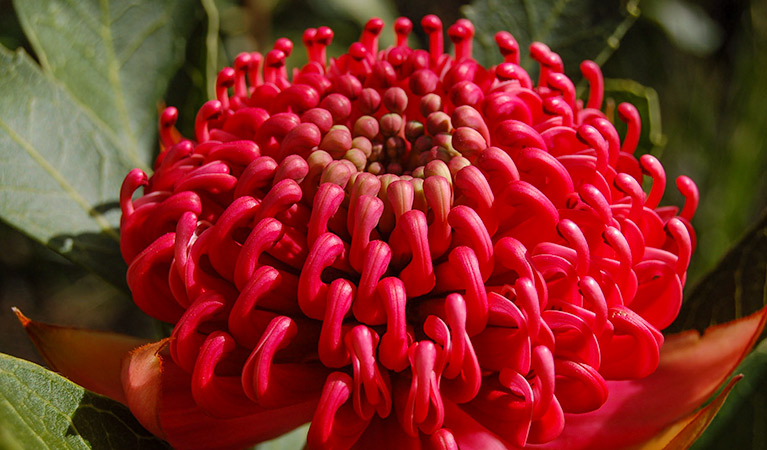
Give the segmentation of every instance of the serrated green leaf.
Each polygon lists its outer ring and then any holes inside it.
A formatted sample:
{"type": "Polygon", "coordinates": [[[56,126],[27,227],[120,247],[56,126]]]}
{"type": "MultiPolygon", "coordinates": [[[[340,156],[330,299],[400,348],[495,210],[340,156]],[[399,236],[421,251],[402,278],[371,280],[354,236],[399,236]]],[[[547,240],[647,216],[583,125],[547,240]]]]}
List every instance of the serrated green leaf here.
{"type": "Polygon", "coordinates": [[[119,222],[118,191],[123,178],[132,167],[148,167],[155,145],[157,106],[162,100],[167,84],[183,58],[184,39],[193,25],[193,0],[136,0],[72,2],[61,0],[26,0],[15,2],[21,23],[40,61],[40,67],[23,51],[13,53],[0,46],[0,218],[70,259],[96,272],[116,285],[124,285],[124,264],[120,258],[118,228],[119,222]]]}
{"type": "MultiPolygon", "coordinates": [[[[644,86],[636,81],[623,79],[604,79],[604,96],[608,105],[608,109],[617,107],[620,103],[627,102],[635,106],[640,114],[642,127],[639,141],[637,147],[637,154],[651,153],[657,156],[660,150],[665,144],[665,138],[661,130],[661,110],[657,92],[652,88],[644,86]]],[[[627,126],[617,118],[617,114],[612,113],[615,117],[613,121],[617,130],[621,136],[625,136],[627,126]]]]}
{"type": "Polygon", "coordinates": [[[686,296],[678,318],[667,331],[672,332],[693,328],[702,330],[711,325],[722,323],[745,316],[756,311],[767,304],[767,210],[756,225],[726,254],[717,267],[692,288],[686,296]]]}
{"type": "Polygon", "coordinates": [[[32,449],[36,448],[121,450],[136,449],[169,449],[168,445],[153,436],[138,423],[125,406],[112,400],[90,392],[60,376],[37,365],[8,355],[0,354],[0,437],[0,447],[32,449]]]}
{"type": "Polygon", "coordinates": [[[745,374],[744,379],[733,389],[724,405],[707,429],[691,448],[693,450],[711,450],[728,448],[755,449],[767,448],[767,430],[764,426],[767,421],[767,340],[765,340],[747,357],[734,372],[745,374]]]}
{"type": "Polygon", "coordinates": [[[578,66],[583,59],[592,59],[601,65],[618,48],[620,40],[639,15],[637,1],[617,2],[605,2],[597,0],[475,0],[462,11],[473,22],[476,28],[474,55],[477,60],[486,65],[496,64],[502,61],[494,40],[495,32],[509,31],[518,42],[523,56],[522,65],[530,71],[533,66],[526,50],[531,42],[538,41],[545,43],[561,56],[567,73],[576,73],[578,66]]]}

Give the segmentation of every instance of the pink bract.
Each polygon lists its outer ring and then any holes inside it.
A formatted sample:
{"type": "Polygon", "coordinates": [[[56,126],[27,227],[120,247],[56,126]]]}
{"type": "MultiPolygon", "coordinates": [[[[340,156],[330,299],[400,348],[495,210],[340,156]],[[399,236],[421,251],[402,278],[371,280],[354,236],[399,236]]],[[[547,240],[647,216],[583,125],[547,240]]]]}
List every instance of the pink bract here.
{"type": "MultiPolygon", "coordinates": [[[[508,32],[495,35],[505,62],[487,69],[472,59],[473,24],[462,18],[447,30],[456,56],[443,53],[442,23],[429,15],[421,23],[429,38],[429,51],[406,46],[412,23],[402,17],[395,22],[396,46],[378,50],[383,21],[372,18],[348,53],[327,62],[326,49],[334,35],[329,28],[308,29],[302,38],[310,61],[289,78],[284,64],[294,45],[282,38],[268,54],[243,53],[217,76],[216,97],[198,111],[193,141],[175,132],[176,110],[168,107],[159,119],[162,149],[150,178],[137,168],[126,177],[121,193],[121,249],[128,266],[128,282],[136,304],[151,316],[174,325],[163,375],[166,406],[154,428],[195,427],[195,420],[217,423],[229,435],[220,448],[251,446],[311,420],[308,448],[345,448],[377,442],[443,448],[471,447],[474,427],[509,448],[552,442],[560,436],[572,416],[597,411],[609,400],[612,380],[644,379],[657,369],[664,330],[678,314],[695,236],[690,223],[699,199],[695,184],[685,176],[676,181],[686,201],[683,209],[659,205],[667,183],[664,169],[653,155],[634,156],[640,133],[640,116],[632,104],[620,104],[616,111],[628,130],[623,140],[603,110],[603,77],[597,64],[585,60],[580,69],[590,88],[587,101],[578,100],[559,56],[542,43],[532,43],[530,53],[541,69],[535,82],[520,65],[518,44],[508,32]],[[652,180],[649,194],[642,191],[645,176],[652,180]]],[[[178,448],[213,447],[179,431],[166,437],[178,448]]]]}

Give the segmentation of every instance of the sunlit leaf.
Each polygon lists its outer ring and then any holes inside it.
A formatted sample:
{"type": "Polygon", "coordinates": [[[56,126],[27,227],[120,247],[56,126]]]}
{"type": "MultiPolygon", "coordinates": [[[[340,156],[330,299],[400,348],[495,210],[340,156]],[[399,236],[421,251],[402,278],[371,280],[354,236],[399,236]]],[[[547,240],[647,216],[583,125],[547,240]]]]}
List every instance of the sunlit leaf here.
{"type": "Polygon", "coordinates": [[[121,180],[132,167],[148,167],[154,149],[156,106],[161,102],[169,80],[182,61],[185,38],[193,24],[192,0],[138,0],[77,2],[32,0],[16,2],[15,6],[24,29],[34,49],[40,65],[22,51],[14,53],[0,46],[0,219],[67,257],[95,271],[116,285],[124,284],[124,266],[119,255],[118,240],[119,209],[116,202],[121,180]]]}
{"type": "Polygon", "coordinates": [[[119,403],[88,391],[58,375],[32,363],[6,355],[0,354],[0,431],[0,448],[15,448],[32,449],[37,448],[126,450],[133,449],[168,449],[167,444],[154,437],[140,426],[126,407],[119,403]]]}
{"type": "Polygon", "coordinates": [[[183,61],[186,37],[193,23],[194,2],[187,0],[132,0],[110,1],[23,0],[13,2],[20,21],[34,49],[43,71],[53,76],[77,101],[87,111],[117,137],[120,149],[137,163],[147,164],[155,148],[156,106],[163,98],[168,82],[183,61]]]}

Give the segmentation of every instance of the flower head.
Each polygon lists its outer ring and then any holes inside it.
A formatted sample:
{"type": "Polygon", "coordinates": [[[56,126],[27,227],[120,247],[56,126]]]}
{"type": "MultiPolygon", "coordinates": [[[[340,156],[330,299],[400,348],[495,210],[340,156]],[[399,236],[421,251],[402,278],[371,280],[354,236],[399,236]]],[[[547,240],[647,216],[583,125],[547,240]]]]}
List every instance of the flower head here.
{"type": "Polygon", "coordinates": [[[159,119],[162,149],[150,178],[137,168],[126,177],[121,193],[123,258],[129,263],[128,280],[136,304],[152,317],[176,325],[168,345],[173,368],[190,405],[209,417],[240,424],[228,446],[252,444],[311,420],[309,448],[364,448],[378,439],[452,449],[469,438],[465,429],[478,426],[511,448],[557,440],[571,416],[598,410],[610,396],[608,381],[646,378],[657,369],[664,330],[678,314],[695,235],[689,222],[699,201],[696,186],[687,176],[676,180],[686,202],[683,209],[659,206],[667,180],[662,166],[653,155],[634,156],[641,128],[638,110],[624,102],[616,110],[628,130],[623,140],[603,110],[602,74],[597,64],[585,60],[580,69],[590,88],[587,101],[580,101],[558,55],[542,43],[531,44],[530,53],[541,69],[536,81],[519,65],[520,48],[508,32],[495,35],[504,63],[485,69],[472,58],[473,25],[463,18],[447,29],[456,56],[443,53],[442,23],[433,15],[420,22],[429,38],[429,51],[407,46],[412,23],[402,17],[395,22],[396,46],[378,50],[383,21],[372,18],[347,53],[328,62],[326,52],[334,33],[328,28],[309,29],[302,35],[309,62],[289,78],[285,64],[294,44],[281,38],[267,54],[243,53],[217,76],[217,99],[206,102],[197,114],[193,141],[175,132],[176,110],[168,107],[159,119]],[[247,428],[254,414],[273,424],[273,429],[247,428]],[[646,176],[652,181],[649,194],[641,189],[646,176]],[[134,200],[134,192],[143,185],[143,195],[134,200]]]}

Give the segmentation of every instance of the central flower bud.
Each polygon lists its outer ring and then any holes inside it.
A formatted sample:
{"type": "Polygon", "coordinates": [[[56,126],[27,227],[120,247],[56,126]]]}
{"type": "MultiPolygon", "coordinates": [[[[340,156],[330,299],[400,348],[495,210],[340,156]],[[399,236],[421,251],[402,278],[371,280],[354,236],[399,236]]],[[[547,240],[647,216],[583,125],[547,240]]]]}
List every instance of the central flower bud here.
{"type": "Polygon", "coordinates": [[[406,43],[412,24],[405,18],[396,21],[397,46],[379,51],[377,42],[384,23],[373,18],[348,53],[327,63],[325,52],[333,32],[324,27],[303,33],[310,62],[289,79],[284,65],[294,46],[283,38],[266,55],[243,53],[217,79],[217,99],[205,103],[197,115],[194,141],[182,138],[175,129],[177,110],[168,107],[160,118],[161,151],[150,179],[137,168],[128,175],[121,191],[123,256],[129,264],[128,281],[136,304],[153,317],[174,324],[169,350],[174,363],[189,375],[189,386],[195,405],[214,418],[229,418],[310,403],[310,448],[348,448],[388,430],[446,448],[457,445],[451,431],[467,415],[513,446],[550,442],[562,432],[566,414],[598,410],[609,394],[605,380],[643,378],[656,369],[663,330],[677,315],[695,234],[689,224],[697,203],[696,185],[683,176],[676,183],[688,201],[683,210],[658,206],[667,182],[661,164],[652,156],[634,157],[640,130],[639,114],[631,104],[619,105],[618,114],[629,130],[623,140],[602,110],[602,75],[596,63],[584,62],[580,70],[591,85],[587,101],[576,100],[574,84],[564,73],[560,57],[543,44],[534,43],[529,50],[541,69],[536,85],[519,64],[519,46],[507,32],[495,36],[505,62],[485,69],[470,57],[474,25],[463,19],[448,29],[456,57],[443,53],[442,23],[433,15],[421,21],[429,39],[429,51],[410,49],[406,43]],[[641,191],[645,174],[653,179],[650,194],[641,191]],[[144,186],[144,196],[132,199],[139,186],[144,186]]]}

